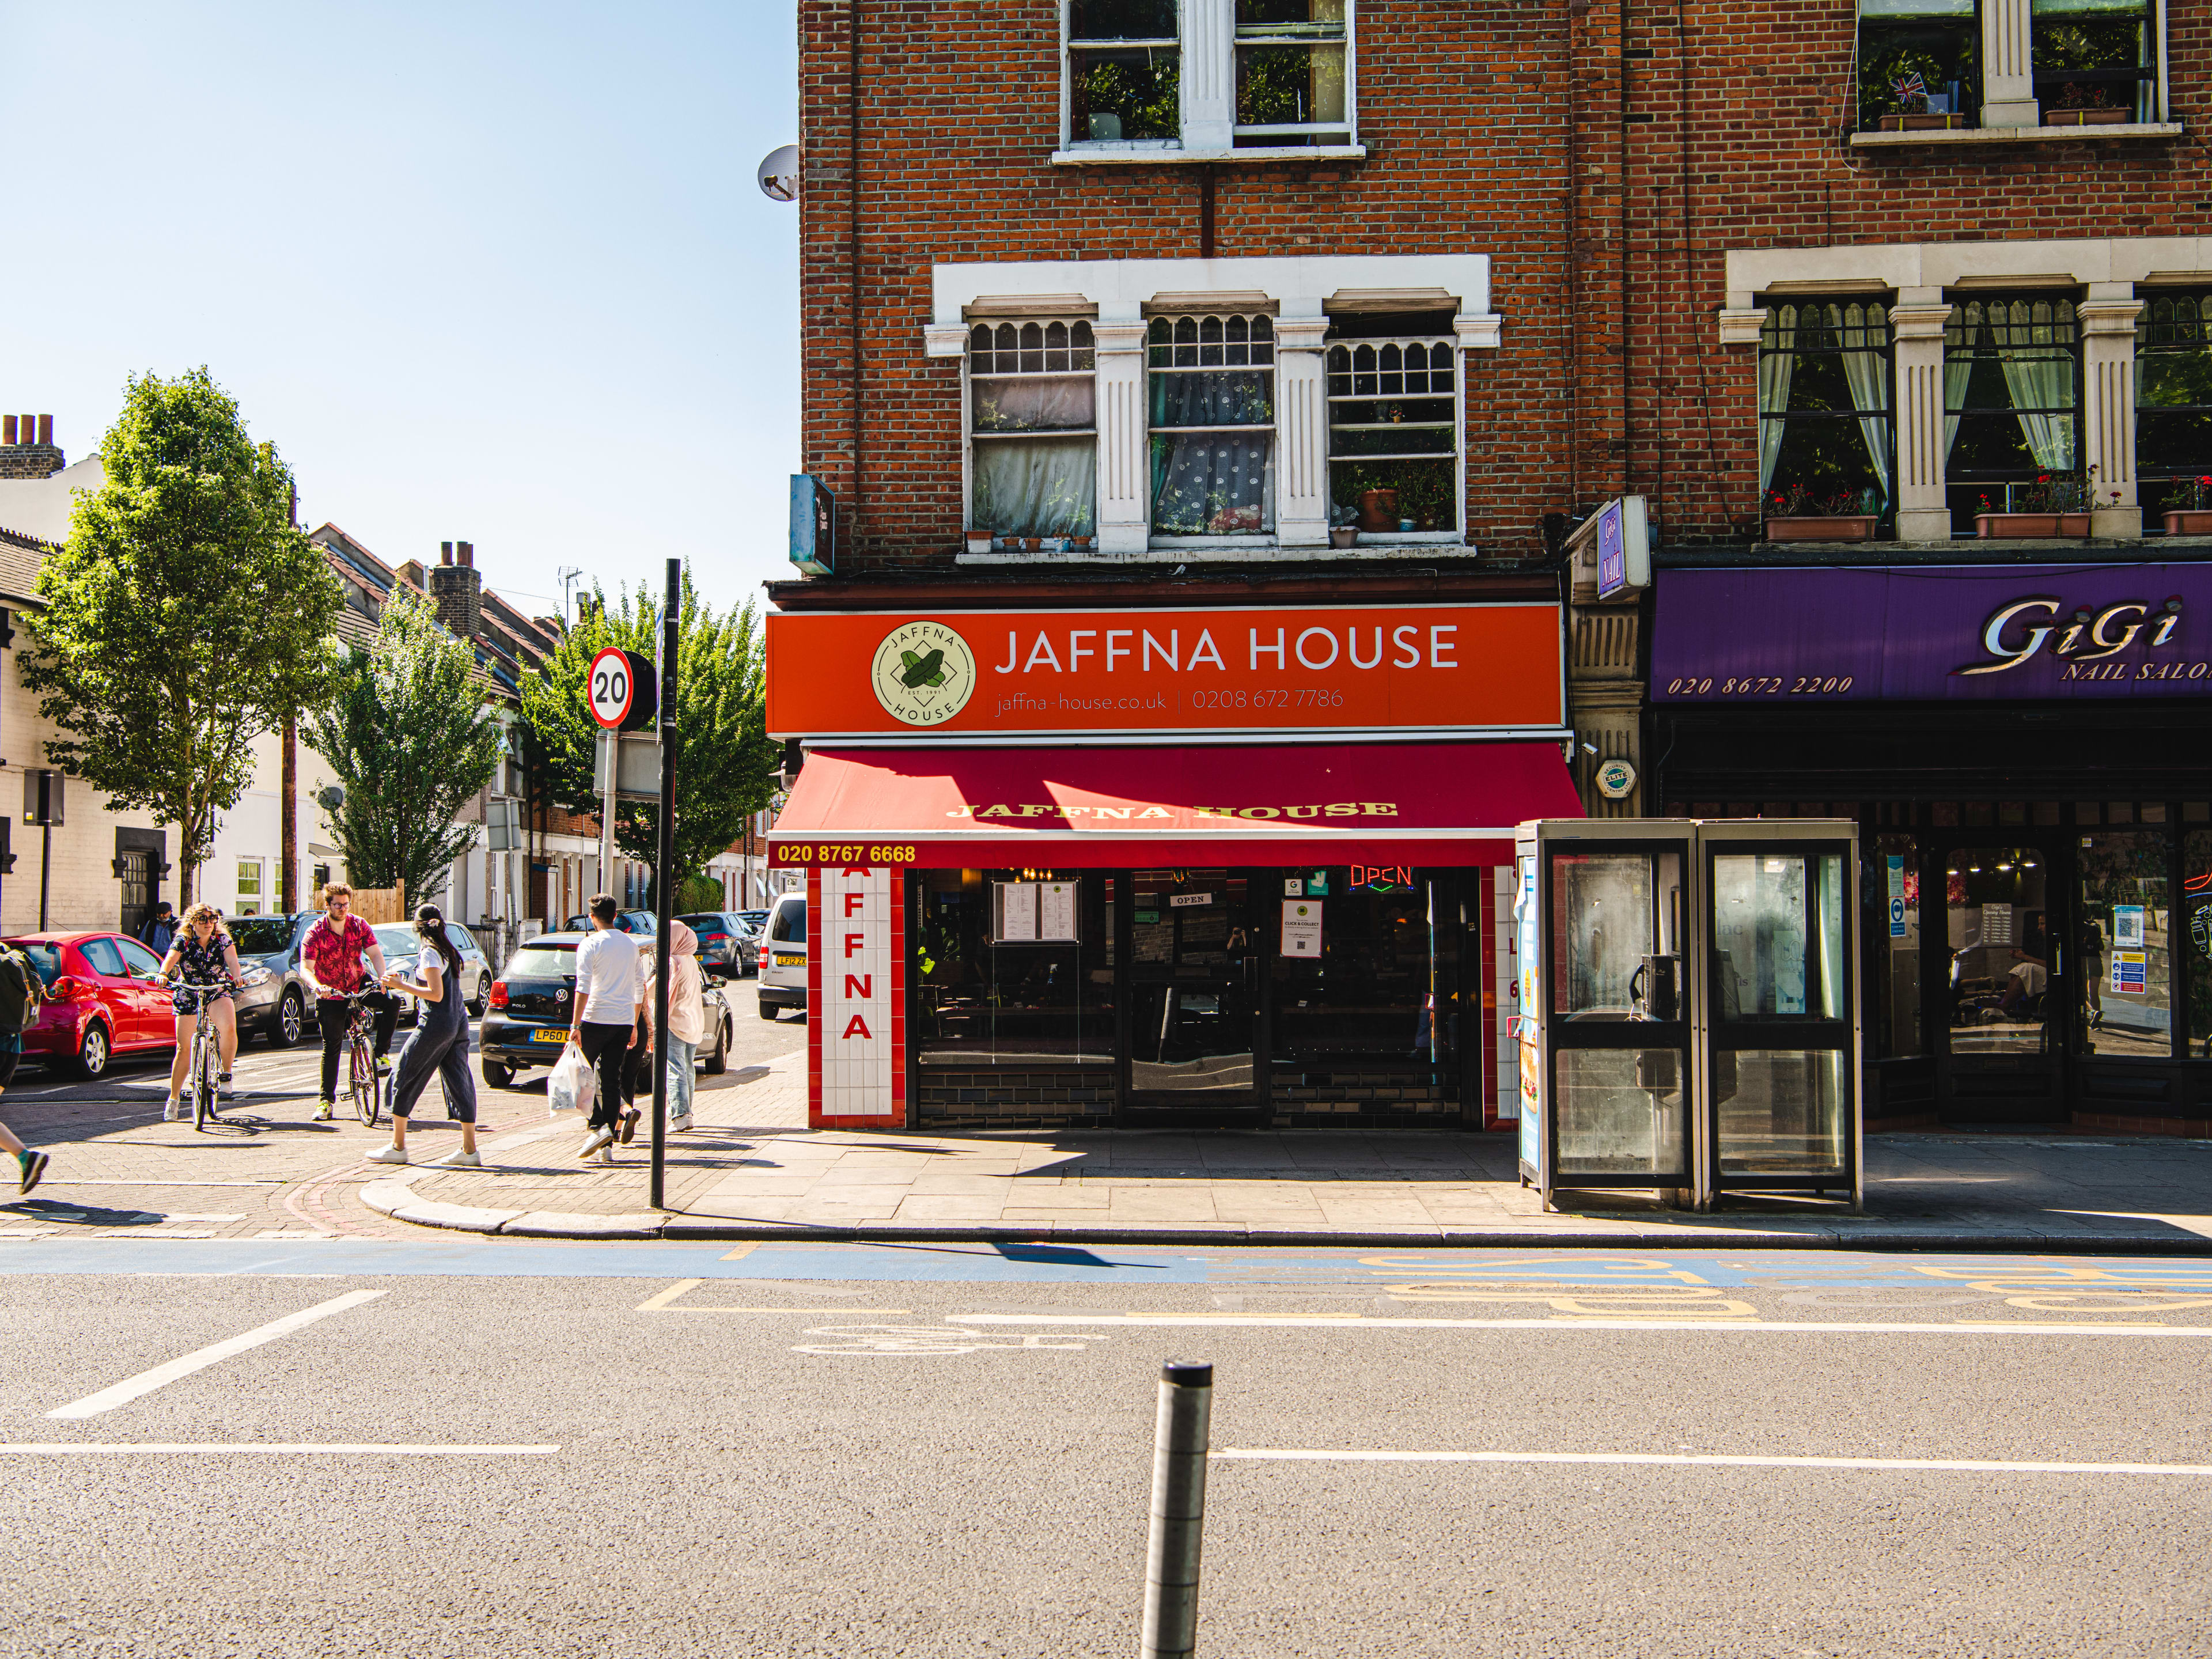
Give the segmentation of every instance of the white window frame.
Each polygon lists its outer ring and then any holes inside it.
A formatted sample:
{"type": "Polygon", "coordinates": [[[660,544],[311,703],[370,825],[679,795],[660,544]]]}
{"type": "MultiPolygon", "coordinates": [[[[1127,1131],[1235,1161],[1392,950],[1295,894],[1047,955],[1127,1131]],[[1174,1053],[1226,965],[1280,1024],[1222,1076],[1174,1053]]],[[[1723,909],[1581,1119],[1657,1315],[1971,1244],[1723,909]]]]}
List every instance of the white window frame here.
{"type": "Polygon", "coordinates": [[[1073,134],[1070,27],[1073,0],[1060,0],[1059,9],[1059,147],[1049,158],[1054,165],[1155,164],[1170,158],[1178,161],[1275,159],[1322,162],[1364,159],[1367,151],[1358,138],[1358,0],[1345,0],[1345,122],[1303,125],[1287,131],[1347,133],[1345,143],[1307,146],[1237,146],[1235,124],[1236,0],[1177,0],[1181,136],[1176,140],[1094,141],[1073,134]]]}
{"type": "MultiPolygon", "coordinates": [[[[1010,325],[1018,331],[1032,325],[1046,330],[1057,322],[1073,331],[1078,324],[1091,331],[1094,320],[1074,307],[1064,313],[1024,315],[979,315],[964,322],[961,352],[962,512],[963,539],[981,533],[973,517],[976,446],[980,439],[973,426],[975,374],[973,351],[969,343],[975,329],[1010,325]]],[[[1079,558],[1090,556],[1097,547],[1097,504],[1094,490],[1091,532],[1084,548],[1027,550],[1013,546],[1010,541],[995,538],[988,556],[1004,558],[1040,558],[1050,555],[1079,558]]],[[[1090,438],[1095,452],[1098,442],[1097,385],[1095,343],[1087,349],[1092,352],[1093,417],[1090,438]]],[[[1039,378],[1073,378],[1085,370],[1038,370],[1039,378]]],[[[980,441],[995,441],[984,436],[980,441]]]]}
{"type": "MultiPolygon", "coordinates": [[[[1384,458],[1350,455],[1340,457],[1334,453],[1334,409],[1338,403],[1376,402],[1390,397],[1437,396],[1433,391],[1422,394],[1379,392],[1371,398],[1354,391],[1340,396],[1329,390],[1334,356],[1341,348],[1355,355],[1361,348],[1403,348],[1418,344],[1433,352],[1439,348],[1449,350],[1452,406],[1452,450],[1455,524],[1449,529],[1358,532],[1358,543],[1370,545],[1458,544],[1466,541],[1468,531],[1467,413],[1465,349],[1457,337],[1434,333],[1378,336],[1339,336],[1332,332],[1326,339],[1322,354],[1324,402],[1330,413],[1323,444],[1329,477],[1328,499],[1334,503],[1334,466],[1340,461],[1353,463],[1384,458]]],[[[1417,455],[1394,459],[1421,459],[1417,455]]]]}
{"type": "MultiPolygon", "coordinates": [[[[1261,514],[1267,527],[1239,532],[1181,533],[1161,531],[1151,517],[1156,507],[1148,482],[1146,492],[1149,543],[1152,547],[1172,550],[1234,549],[1274,545],[1279,538],[1278,477],[1285,438],[1273,314],[1267,311],[1245,311],[1226,295],[1221,306],[1179,307],[1157,310],[1148,320],[1143,385],[1146,414],[1143,460],[1149,482],[1152,447],[1158,438],[1220,433],[1267,434],[1269,443],[1261,514]],[[1270,419],[1265,423],[1210,427],[1155,427],[1150,422],[1152,382],[1154,375],[1240,371],[1255,374],[1263,369],[1267,377],[1270,419]],[[1207,323],[1218,324],[1224,338],[1216,343],[1224,358],[1219,363],[1161,366],[1152,362],[1152,352],[1161,348],[1148,337],[1164,322],[1172,334],[1186,321],[1202,337],[1207,323]],[[1249,362],[1253,331],[1266,329],[1267,362],[1261,366],[1249,362]],[[1247,339],[1232,343],[1226,340],[1231,322],[1243,325],[1247,339]],[[1244,363],[1229,363],[1226,354],[1241,349],[1247,354],[1244,363]]],[[[1184,349],[1182,343],[1171,338],[1164,344],[1171,354],[1184,349]]]]}
{"type": "Polygon", "coordinates": [[[264,859],[242,856],[237,859],[237,881],[234,891],[237,914],[243,915],[259,915],[267,901],[267,864],[264,859]],[[252,877],[253,889],[250,896],[246,890],[245,879],[250,872],[252,877]]]}

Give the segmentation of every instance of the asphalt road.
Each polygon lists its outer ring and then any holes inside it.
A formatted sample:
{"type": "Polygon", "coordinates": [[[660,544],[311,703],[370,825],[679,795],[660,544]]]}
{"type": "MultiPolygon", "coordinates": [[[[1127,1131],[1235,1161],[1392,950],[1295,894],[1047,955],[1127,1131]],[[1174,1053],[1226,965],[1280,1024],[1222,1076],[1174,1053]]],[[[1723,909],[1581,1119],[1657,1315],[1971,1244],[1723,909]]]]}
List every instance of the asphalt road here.
{"type": "Polygon", "coordinates": [[[1136,1638],[1156,1366],[1168,1354],[1212,1358],[1218,1369],[1200,1652],[1212,1655],[2184,1655],[2212,1650],[2203,1543],[2212,1510],[2212,1431],[2203,1411],[2212,1263],[1763,1254],[1637,1259],[1541,1253],[520,1244],[438,1242],[0,1242],[0,1299],[13,1339],[0,1355],[0,1537],[13,1566],[0,1654],[1128,1655],[1136,1638]],[[179,1359],[258,1333],[265,1338],[178,1376],[179,1359]]]}

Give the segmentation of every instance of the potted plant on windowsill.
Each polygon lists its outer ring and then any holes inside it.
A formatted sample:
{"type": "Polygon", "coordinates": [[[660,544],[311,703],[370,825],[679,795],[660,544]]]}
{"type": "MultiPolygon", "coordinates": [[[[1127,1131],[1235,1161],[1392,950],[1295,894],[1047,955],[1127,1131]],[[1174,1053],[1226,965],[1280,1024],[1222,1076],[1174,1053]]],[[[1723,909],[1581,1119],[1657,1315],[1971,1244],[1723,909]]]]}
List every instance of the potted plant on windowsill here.
{"type": "MultiPolygon", "coordinates": [[[[2086,475],[2044,473],[2021,491],[2022,511],[1997,511],[1987,495],[1982,495],[1976,521],[1978,533],[1985,539],[2084,538],[2090,533],[2092,505],[2095,498],[2095,466],[2086,475]]],[[[2116,502],[2121,492],[2112,492],[2116,502]]]]}
{"type": "Polygon", "coordinates": [[[2189,496],[2186,507],[2169,507],[2163,514],[2164,527],[2168,535],[2212,535],[2212,474],[2185,481],[2179,488],[2189,496]]]}
{"type": "Polygon", "coordinates": [[[2107,104],[2108,92],[2104,85],[2069,82],[2063,88],[2055,107],[2043,111],[2041,120],[2045,126],[2074,126],[2094,125],[2118,125],[2130,120],[2134,111],[2126,106],[2107,104]]]}
{"type": "Polygon", "coordinates": [[[969,529],[966,533],[965,539],[966,551],[970,554],[988,554],[992,550],[994,543],[993,532],[987,529],[969,529]]]}
{"type": "Polygon", "coordinates": [[[1773,491],[1768,498],[1768,515],[1765,522],[1765,539],[1771,542],[1812,541],[1860,541],[1874,539],[1881,516],[1873,490],[1844,491],[1817,499],[1803,483],[1796,483],[1785,492],[1773,491]]]}

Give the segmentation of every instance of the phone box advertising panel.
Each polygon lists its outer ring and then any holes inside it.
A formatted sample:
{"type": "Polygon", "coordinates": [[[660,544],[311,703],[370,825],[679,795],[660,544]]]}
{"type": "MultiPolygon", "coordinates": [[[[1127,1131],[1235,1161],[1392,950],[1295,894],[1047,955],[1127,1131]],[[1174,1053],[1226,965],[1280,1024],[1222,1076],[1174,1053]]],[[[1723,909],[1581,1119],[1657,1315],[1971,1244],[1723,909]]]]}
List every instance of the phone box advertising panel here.
{"type": "Polygon", "coordinates": [[[2212,696],[2212,567],[2163,564],[1680,570],[1660,574],[1654,636],[1652,697],[1661,702],[2115,699],[2212,696]]]}

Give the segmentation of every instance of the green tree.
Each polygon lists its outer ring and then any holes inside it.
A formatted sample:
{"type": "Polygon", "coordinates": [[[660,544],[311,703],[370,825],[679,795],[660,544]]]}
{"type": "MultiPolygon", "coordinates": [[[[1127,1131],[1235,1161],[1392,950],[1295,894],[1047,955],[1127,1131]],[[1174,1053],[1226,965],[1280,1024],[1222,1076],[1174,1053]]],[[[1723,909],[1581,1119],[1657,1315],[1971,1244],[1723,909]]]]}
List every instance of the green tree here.
{"type": "Polygon", "coordinates": [[[304,723],[305,741],[332,766],[343,784],[344,799],[330,820],[352,878],[373,888],[403,884],[409,902],[435,897],[446,886],[451,864],[477,845],[479,825],[455,823],[456,815],[493,779],[505,747],[501,725],[486,711],[472,648],[441,625],[432,600],[397,592],[386,605],[372,648],[351,652],[336,698],[304,723]]]}
{"type": "Polygon", "coordinates": [[[33,647],[20,658],[21,679],[63,736],[46,743],[47,758],[124,808],[142,808],[178,831],[180,899],[189,903],[220,814],[236,805],[252,777],[252,741],[299,709],[319,708],[331,690],[337,661],[333,634],[343,596],[324,555],[291,525],[292,476],[270,444],[252,442],[236,404],[202,368],[168,381],[149,373],[127,382],[123,409],[100,447],[106,483],[76,501],[68,542],[43,564],[39,585],[46,608],[24,618],[33,647]]]}
{"type": "MultiPolygon", "coordinates": [[[[700,601],[686,573],[679,614],[675,871],[678,882],[696,874],[742,834],[747,817],[767,805],[780,760],[780,747],[765,736],[763,639],[752,605],[718,614],[700,601]]],[[[544,756],[546,793],[555,803],[572,811],[595,815],[602,805],[593,788],[595,726],[587,706],[586,683],[590,659],[610,645],[659,659],[659,605],[647,590],[625,591],[611,605],[594,589],[594,602],[540,666],[521,677],[522,713],[544,756]]],[[[642,862],[658,860],[658,802],[623,801],[617,815],[615,841],[622,854],[642,862]]]]}

